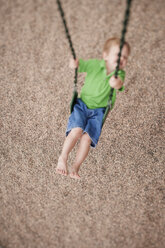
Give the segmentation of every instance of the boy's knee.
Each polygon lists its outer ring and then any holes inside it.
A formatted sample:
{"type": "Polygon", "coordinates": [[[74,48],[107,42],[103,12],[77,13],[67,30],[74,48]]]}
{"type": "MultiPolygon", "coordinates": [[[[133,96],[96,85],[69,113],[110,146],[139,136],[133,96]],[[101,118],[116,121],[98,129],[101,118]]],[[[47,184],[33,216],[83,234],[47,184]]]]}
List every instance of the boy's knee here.
{"type": "Polygon", "coordinates": [[[73,128],[71,132],[72,136],[76,138],[80,138],[82,135],[82,129],[80,128],[73,128]]]}
{"type": "Polygon", "coordinates": [[[84,133],[83,136],[83,141],[84,139],[87,143],[91,144],[91,139],[89,135],[87,134],[89,133],[84,133]]]}

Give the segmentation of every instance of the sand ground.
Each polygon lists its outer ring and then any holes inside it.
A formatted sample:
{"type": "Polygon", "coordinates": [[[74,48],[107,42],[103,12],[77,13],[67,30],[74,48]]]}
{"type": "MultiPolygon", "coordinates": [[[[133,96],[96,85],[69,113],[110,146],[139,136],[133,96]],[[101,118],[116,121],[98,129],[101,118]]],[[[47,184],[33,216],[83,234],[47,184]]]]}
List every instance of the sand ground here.
{"type": "MultiPolygon", "coordinates": [[[[69,111],[69,106],[72,94],[74,72],[68,68],[68,62],[71,55],[55,0],[44,1],[40,0],[0,0],[0,176],[0,246],[7,248],[157,248],[165,248],[165,178],[163,146],[164,139],[163,124],[163,114],[164,108],[163,99],[165,75],[164,71],[165,57],[165,35],[164,31],[165,15],[165,0],[147,0],[133,1],[130,22],[126,38],[131,45],[132,50],[126,71],[125,91],[118,93],[116,104],[105,124],[97,148],[91,150],[80,171],[81,181],[76,181],[67,177],[63,177],[55,174],[56,165],[65,137],[65,132],[69,111]]],[[[63,6],[77,57],[86,59],[93,58],[101,58],[104,41],[108,38],[115,35],[120,36],[125,6],[125,0],[62,0],[63,6]]],[[[69,157],[69,167],[73,163],[77,146],[69,157]]],[[[79,91],[83,84],[84,74],[79,76],[79,91]]]]}

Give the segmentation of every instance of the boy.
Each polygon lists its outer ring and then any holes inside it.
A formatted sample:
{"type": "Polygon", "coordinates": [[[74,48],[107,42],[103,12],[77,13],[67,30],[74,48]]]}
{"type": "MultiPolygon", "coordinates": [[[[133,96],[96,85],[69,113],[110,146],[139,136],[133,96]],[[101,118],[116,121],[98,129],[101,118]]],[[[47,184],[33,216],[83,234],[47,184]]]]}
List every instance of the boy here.
{"type": "Polygon", "coordinates": [[[80,139],[80,143],[72,169],[70,175],[71,178],[80,179],[78,172],[81,165],[87,156],[90,149],[90,146],[95,147],[99,139],[101,133],[102,125],[102,121],[106,106],[109,98],[110,88],[114,88],[112,100],[112,108],[115,102],[116,94],[116,89],[121,91],[124,89],[123,84],[125,76],[125,72],[123,70],[126,65],[128,57],[130,53],[130,48],[129,43],[125,42],[122,50],[119,69],[117,78],[114,76],[117,63],[120,44],[120,39],[116,38],[110,38],[105,42],[103,50],[103,59],[101,60],[93,59],[85,61],[81,59],[77,60],[71,59],[70,64],[70,68],[74,69],[78,68],[79,72],[87,72],[84,85],[81,90],[80,98],[78,98],[73,110],[69,118],[68,124],[66,132],[66,138],[63,147],[62,152],[59,158],[58,163],[56,170],[56,173],[64,175],[68,175],[67,164],[68,155],[79,139],[80,139]]]}

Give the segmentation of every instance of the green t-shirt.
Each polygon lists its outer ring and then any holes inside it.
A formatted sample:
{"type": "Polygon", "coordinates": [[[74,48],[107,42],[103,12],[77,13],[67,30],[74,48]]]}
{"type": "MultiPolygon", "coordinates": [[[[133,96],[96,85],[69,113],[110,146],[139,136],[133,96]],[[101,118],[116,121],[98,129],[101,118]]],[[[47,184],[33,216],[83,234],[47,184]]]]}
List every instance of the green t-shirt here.
{"type": "MultiPolygon", "coordinates": [[[[80,59],[79,62],[79,66],[78,71],[81,72],[85,72],[87,73],[84,84],[81,90],[80,97],[82,101],[86,104],[89,109],[94,109],[104,107],[106,107],[108,102],[110,91],[111,88],[109,84],[109,80],[111,76],[115,74],[115,71],[111,73],[108,76],[106,73],[106,67],[105,62],[104,60],[92,59],[84,61],[85,60],[80,59]]],[[[121,70],[118,70],[118,75],[122,81],[124,81],[125,75],[125,71],[121,70]]],[[[112,108],[113,108],[116,98],[116,90],[115,88],[113,92],[112,103],[112,108]]],[[[125,86],[121,86],[123,87],[118,91],[123,91],[125,86]]]]}

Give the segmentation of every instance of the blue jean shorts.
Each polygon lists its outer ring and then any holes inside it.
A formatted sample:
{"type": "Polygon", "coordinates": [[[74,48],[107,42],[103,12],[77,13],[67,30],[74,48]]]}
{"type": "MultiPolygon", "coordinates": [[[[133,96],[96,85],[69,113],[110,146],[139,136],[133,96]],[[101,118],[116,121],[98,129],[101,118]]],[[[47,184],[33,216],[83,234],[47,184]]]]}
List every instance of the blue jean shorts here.
{"type": "Polygon", "coordinates": [[[95,147],[98,142],[101,133],[102,127],[102,123],[103,117],[105,110],[105,108],[89,109],[88,109],[86,105],[82,100],[78,98],[74,107],[73,111],[70,116],[69,119],[66,131],[66,137],[72,129],[78,127],[82,129],[83,131],[83,133],[88,133],[91,139],[91,146],[94,147],[95,147]]]}

